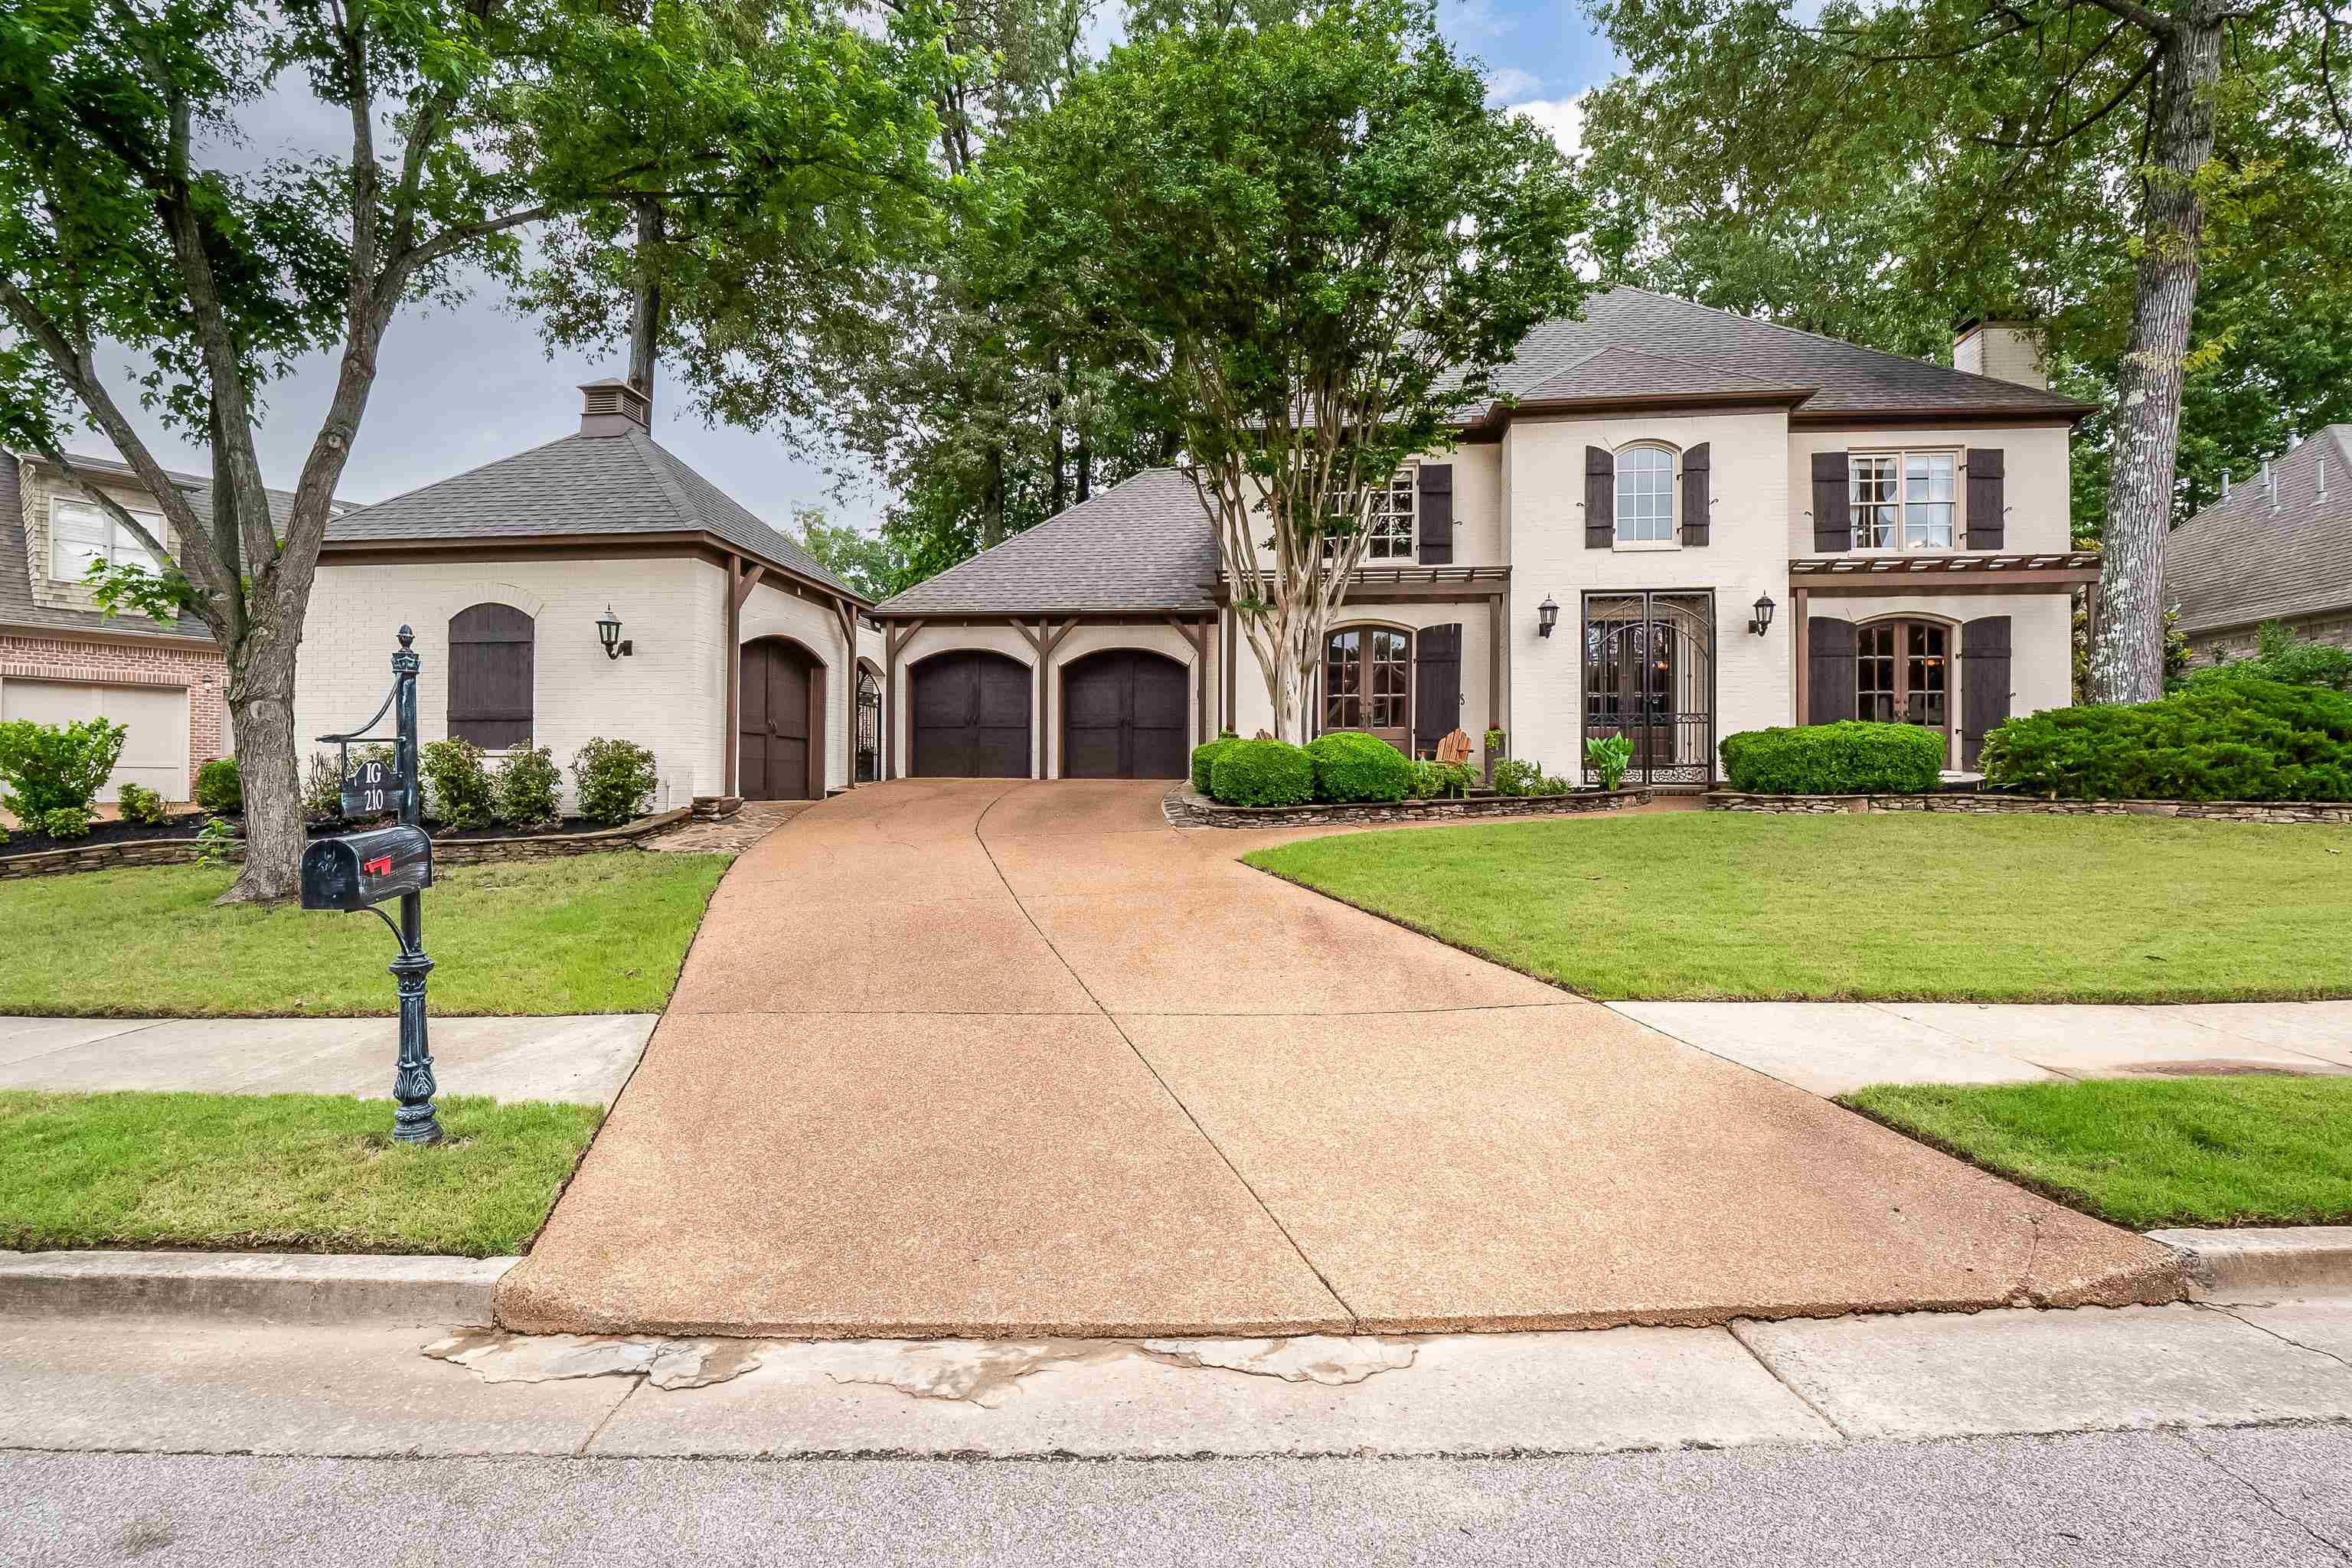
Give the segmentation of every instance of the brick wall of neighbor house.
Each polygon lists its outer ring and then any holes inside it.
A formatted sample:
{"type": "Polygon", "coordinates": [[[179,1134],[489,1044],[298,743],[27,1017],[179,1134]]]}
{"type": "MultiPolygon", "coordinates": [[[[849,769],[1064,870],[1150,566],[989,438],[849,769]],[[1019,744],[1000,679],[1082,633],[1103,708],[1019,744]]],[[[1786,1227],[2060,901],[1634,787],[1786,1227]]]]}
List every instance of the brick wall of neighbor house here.
{"type": "MultiPolygon", "coordinates": [[[[2188,638],[2193,662],[2200,665],[2249,657],[2258,651],[2258,626],[2250,626],[2191,634],[2188,638]]],[[[2352,649],[2352,608],[2327,613],[2284,618],[2285,626],[2300,638],[2352,649]]]]}
{"type": "Polygon", "coordinates": [[[211,644],[154,645],[90,641],[64,637],[0,635],[0,683],[12,678],[184,689],[189,696],[188,764],[190,774],[173,798],[187,800],[194,765],[227,752],[230,736],[225,693],[225,660],[211,644]]]}
{"type": "Polygon", "coordinates": [[[471,605],[498,602],[520,609],[534,618],[534,740],[554,752],[570,801],[572,755],[591,737],[629,739],[654,751],[663,779],[655,809],[687,805],[694,795],[719,793],[723,771],[725,584],[718,565],[686,556],[598,560],[539,556],[503,561],[350,564],[324,560],[314,586],[298,669],[296,731],[299,752],[307,759],[316,735],[343,731],[369,718],[388,689],[396,630],[404,621],[418,634],[420,736],[428,742],[447,736],[448,620],[471,605]],[[593,624],[609,604],[635,650],[630,658],[607,659],[593,624]]]}

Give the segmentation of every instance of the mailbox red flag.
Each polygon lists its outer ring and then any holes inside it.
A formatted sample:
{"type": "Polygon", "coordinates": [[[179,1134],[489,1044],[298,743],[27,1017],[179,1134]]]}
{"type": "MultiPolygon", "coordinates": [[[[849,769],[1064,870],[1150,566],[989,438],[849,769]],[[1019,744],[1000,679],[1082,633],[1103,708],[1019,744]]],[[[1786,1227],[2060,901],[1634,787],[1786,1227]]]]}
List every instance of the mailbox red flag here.
{"type": "Polygon", "coordinates": [[[364,862],[362,868],[364,874],[373,876],[388,875],[393,868],[393,858],[387,855],[364,862]]]}

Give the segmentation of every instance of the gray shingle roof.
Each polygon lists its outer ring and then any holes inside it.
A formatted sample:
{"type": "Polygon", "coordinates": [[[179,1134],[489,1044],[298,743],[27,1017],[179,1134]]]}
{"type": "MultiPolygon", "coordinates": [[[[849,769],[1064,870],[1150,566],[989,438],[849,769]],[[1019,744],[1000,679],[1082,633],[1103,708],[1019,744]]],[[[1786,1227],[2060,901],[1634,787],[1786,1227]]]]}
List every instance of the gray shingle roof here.
{"type": "Polygon", "coordinates": [[[1742,396],[1784,395],[1790,403],[1798,402],[1817,389],[1812,384],[1757,377],[1715,363],[1649,353],[1621,343],[1612,343],[1565,367],[1517,395],[1525,402],[1726,395],[1742,396]]]}
{"type": "Polygon", "coordinates": [[[2179,629],[2190,633],[2352,607],[2352,426],[2338,423],[2305,440],[2271,464],[2279,505],[2273,510],[2269,489],[2255,476],[2174,531],[2168,542],[2165,602],[2179,608],[2179,629]],[[2322,465],[2326,468],[2326,496],[2318,495],[2322,465]]]}
{"type": "Polygon", "coordinates": [[[1150,468],[884,602],[877,610],[886,614],[981,615],[1204,609],[1219,563],[1212,525],[1191,480],[1173,468],[1150,468]]]}
{"type": "Polygon", "coordinates": [[[569,436],[340,517],[328,529],[330,544],[373,541],[479,540],[543,536],[708,531],[763,563],[782,567],[866,602],[794,542],[769,526],[639,429],[611,437],[569,436]]]}
{"type": "MultiPolygon", "coordinates": [[[[69,633],[78,631],[210,644],[212,635],[198,618],[184,616],[169,628],[136,612],[111,616],[90,611],[56,608],[39,604],[32,595],[21,484],[21,455],[0,449],[0,624],[69,633]]],[[[212,503],[209,477],[166,470],[198,516],[209,516],[212,503]]],[[[117,476],[138,483],[131,466],[114,458],[68,453],[76,467],[94,475],[117,476]]],[[[282,531],[292,505],[291,491],[268,490],[274,520],[282,531]]]]}
{"type": "Polygon", "coordinates": [[[1643,396],[1675,389],[1660,386],[1654,362],[1663,358],[1705,367],[1712,377],[1770,387],[1819,389],[1801,405],[1802,414],[1898,412],[2072,415],[2084,405],[2058,394],[1966,373],[1751,319],[1638,288],[1618,287],[1588,297],[1580,319],[1542,322],[1520,342],[1514,361],[1492,377],[1496,392],[1521,398],[1643,396]],[[1545,387],[1578,367],[1587,367],[1570,394],[1545,387]],[[1638,351],[1638,355],[1598,357],[1612,347],[1638,351]]]}

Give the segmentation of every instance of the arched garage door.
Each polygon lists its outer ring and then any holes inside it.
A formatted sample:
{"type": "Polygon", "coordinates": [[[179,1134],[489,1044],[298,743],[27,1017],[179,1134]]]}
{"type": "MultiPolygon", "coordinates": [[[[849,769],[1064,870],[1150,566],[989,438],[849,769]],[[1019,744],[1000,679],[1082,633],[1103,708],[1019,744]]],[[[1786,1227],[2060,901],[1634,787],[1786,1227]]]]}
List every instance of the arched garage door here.
{"type": "Polygon", "coordinates": [[[971,650],[939,655],[911,666],[911,773],[914,776],[1024,778],[1031,775],[1031,673],[1028,668],[1003,655],[971,650]]]}
{"type": "Polygon", "coordinates": [[[740,651],[740,794],[751,800],[817,798],[822,794],[823,671],[803,647],[783,639],[762,638],[743,645],[740,651]]]}
{"type": "Polygon", "coordinates": [[[1162,656],[1131,648],[1103,651],[1072,662],[1063,668],[1063,776],[1074,778],[1174,778],[1185,775],[1189,766],[1187,674],[1185,666],[1162,656]]]}

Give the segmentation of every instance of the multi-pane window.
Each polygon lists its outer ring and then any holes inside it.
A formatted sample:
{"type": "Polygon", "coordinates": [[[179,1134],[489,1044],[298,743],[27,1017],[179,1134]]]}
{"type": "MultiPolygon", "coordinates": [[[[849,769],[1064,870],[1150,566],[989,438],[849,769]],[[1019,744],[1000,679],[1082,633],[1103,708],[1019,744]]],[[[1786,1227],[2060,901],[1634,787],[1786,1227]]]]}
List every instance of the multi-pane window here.
{"type": "Polygon", "coordinates": [[[1853,453],[1849,459],[1853,543],[1859,549],[1950,550],[1954,543],[1957,455],[1951,451],[1853,453]]]}
{"type": "MultiPolygon", "coordinates": [[[[93,562],[138,565],[152,571],[160,568],[153,556],[131,531],[93,502],[62,500],[53,500],[50,510],[50,575],[58,580],[79,580],[93,562]]],[[[165,523],[161,516],[141,512],[133,514],[158,540],[163,537],[165,523]]]]}
{"type": "MultiPolygon", "coordinates": [[[[1416,470],[1410,465],[1400,470],[1385,486],[1375,488],[1364,523],[1366,541],[1362,560],[1411,563],[1416,558],[1416,470]]],[[[1352,493],[1335,503],[1341,517],[1353,517],[1355,497],[1352,493]]],[[[1327,537],[1327,554],[1336,554],[1340,536],[1327,537]]]]}
{"type": "Polygon", "coordinates": [[[1616,518],[1615,539],[1621,542],[1655,542],[1670,541],[1674,536],[1674,455],[1664,447],[1636,445],[1619,453],[1616,461],[1615,495],[1616,518]]]}
{"type": "Polygon", "coordinates": [[[1881,621],[1856,627],[1856,717],[1868,721],[1904,722],[1938,730],[1948,728],[1949,684],[1948,628],[1941,624],[1916,621],[1881,621]]]}
{"type": "Polygon", "coordinates": [[[1325,664],[1323,728],[1402,732],[1408,721],[1411,647],[1408,633],[1388,628],[1357,627],[1332,632],[1328,639],[1325,664]]]}

